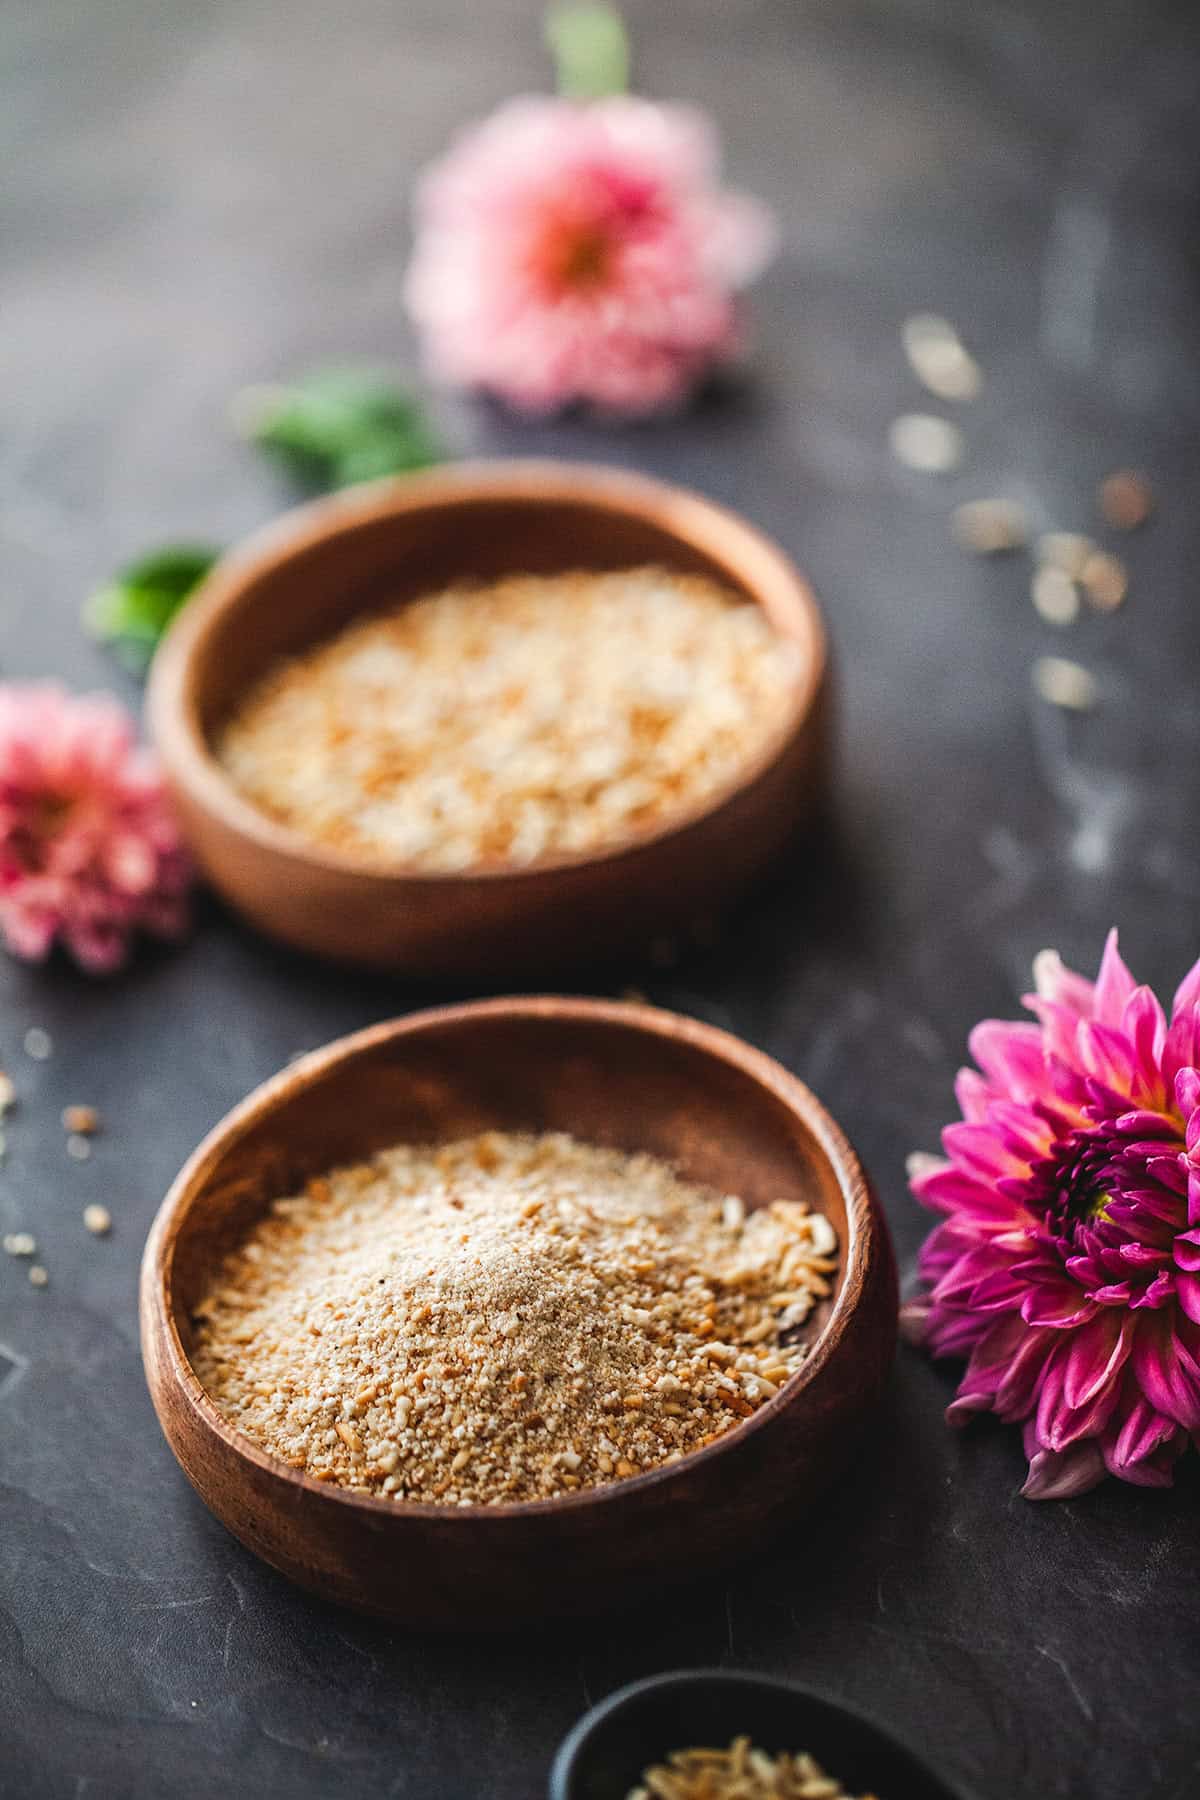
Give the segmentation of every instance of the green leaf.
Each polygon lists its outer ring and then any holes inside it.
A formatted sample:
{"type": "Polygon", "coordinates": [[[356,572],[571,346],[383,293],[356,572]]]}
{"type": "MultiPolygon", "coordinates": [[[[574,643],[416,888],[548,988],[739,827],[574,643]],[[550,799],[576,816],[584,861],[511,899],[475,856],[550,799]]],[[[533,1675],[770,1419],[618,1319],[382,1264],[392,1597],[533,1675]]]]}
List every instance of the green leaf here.
{"type": "Polygon", "coordinates": [[[547,9],[544,26],[545,38],[555,64],[558,93],[567,99],[590,100],[627,92],[630,73],[630,45],[621,13],[603,0],[563,0],[547,9]]]}
{"type": "Polygon", "coordinates": [[[120,661],[134,673],[143,674],[162,635],[179,609],[217,561],[220,552],[210,546],[171,545],[148,554],[120,570],[112,580],[89,597],[83,610],[84,624],[89,633],[112,648],[120,661]]]}
{"type": "Polygon", "coordinates": [[[233,416],[236,429],[303,485],[312,488],[340,488],[359,481],[417,470],[443,459],[443,453],[418,402],[391,382],[367,371],[335,370],[315,373],[288,385],[247,388],[234,399],[233,416]]]}

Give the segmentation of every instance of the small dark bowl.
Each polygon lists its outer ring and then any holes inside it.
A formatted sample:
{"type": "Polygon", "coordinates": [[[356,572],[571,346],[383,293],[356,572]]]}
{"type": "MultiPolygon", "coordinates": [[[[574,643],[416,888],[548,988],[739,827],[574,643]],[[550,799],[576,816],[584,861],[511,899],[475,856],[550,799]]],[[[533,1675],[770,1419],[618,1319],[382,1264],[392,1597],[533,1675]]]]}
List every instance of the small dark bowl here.
{"type": "Polygon", "coordinates": [[[742,1734],[768,1753],[807,1752],[852,1795],[874,1794],[881,1800],[971,1800],[963,1788],[951,1786],[911,1750],[878,1725],[841,1704],[805,1688],[749,1674],[712,1670],[661,1675],[626,1687],[597,1705],[573,1728],[558,1752],[550,1777],[549,1800],[625,1800],[648,1766],[664,1760],[672,1751],[699,1745],[723,1746],[742,1734]]]}

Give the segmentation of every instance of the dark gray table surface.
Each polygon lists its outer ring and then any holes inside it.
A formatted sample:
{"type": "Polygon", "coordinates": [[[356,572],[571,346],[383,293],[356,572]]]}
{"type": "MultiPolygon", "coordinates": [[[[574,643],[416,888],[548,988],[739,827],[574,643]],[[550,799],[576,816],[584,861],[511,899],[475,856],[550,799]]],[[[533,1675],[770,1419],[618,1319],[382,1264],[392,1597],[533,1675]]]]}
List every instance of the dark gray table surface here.
{"type": "MultiPolygon", "coordinates": [[[[516,423],[489,406],[442,402],[443,427],[458,451],[576,455],[662,472],[742,508],[801,559],[828,607],[843,696],[838,819],[734,920],[716,952],[644,980],[653,998],[741,1032],[808,1080],[842,1120],[876,1177],[907,1274],[927,1222],[904,1189],[905,1152],[934,1144],[971,1022],[1011,1010],[1043,943],[1091,966],[1113,921],[1137,970],[1167,990],[1200,948],[1197,506],[1200,32],[1194,2],[864,0],[644,0],[632,10],[646,90],[697,99],[721,120],[735,177],[779,209],[785,250],[757,293],[754,374],[681,419],[634,429],[516,423]],[[1025,567],[971,561],[950,542],[945,516],[958,498],[1001,490],[1024,496],[1043,524],[1087,527],[1096,477],[1129,462],[1151,470],[1162,505],[1152,528],[1128,544],[1133,594],[1120,615],[1057,634],[1030,610],[1025,567]],[[887,422],[920,401],[897,344],[902,318],[930,306],[958,320],[988,372],[961,472],[941,482],[904,474],[887,457],[887,422]],[[1100,673],[1106,704],[1071,732],[1031,700],[1030,662],[1049,650],[1077,656],[1100,673]]],[[[554,1745],[585,1706],[631,1678],[682,1665],[719,1664],[798,1677],[873,1711],[989,1800],[1042,1795],[1181,1800],[1198,1793],[1196,1472],[1165,1494],[1109,1487],[1068,1505],[1025,1504],[1017,1434],[983,1424],[953,1436],[940,1421],[954,1375],[902,1351],[880,1430],[829,1504],[726,1583],[701,1568],[683,1597],[644,1597],[622,1621],[505,1641],[430,1640],[314,1604],[244,1552],[196,1500],[165,1448],[143,1387],[133,1305],[139,1249],[165,1186],[203,1131],[293,1052],[431,998],[410,986],[327,970],[274,949],[207,902],[191,945],[100,985],[60,968],[0,967],[0,1057],[22,1089],[0,1182],[0,1226],[35,1229],[52,1279],[43,1293],[0,1258],[0,1794],[84,1800],[232,1795],[528,1800],[541,1791],[554,1745]],[[98,1105],[109,1127],[88,1164],[67,1162],[57,1115],[69,1100],[98,1105]],[[92,1198],[112,1207],[112,1239],[88,1238],[79,1211],[92,1198]],[[54,1034],[49,1063],[22,1056],[29,1024],[54,1034]]],[[[226,432],[232,390],[333,356],[412,361],[399,303],[408,180],[460,121],[544,77],[530,1],[210,0],[17,3],[4,10],[0,475],[2,674],[134,689],[75,628],[81,595],[126,555],[174,534],[233,539],[284,503],[285,493],[226,432]]]]}

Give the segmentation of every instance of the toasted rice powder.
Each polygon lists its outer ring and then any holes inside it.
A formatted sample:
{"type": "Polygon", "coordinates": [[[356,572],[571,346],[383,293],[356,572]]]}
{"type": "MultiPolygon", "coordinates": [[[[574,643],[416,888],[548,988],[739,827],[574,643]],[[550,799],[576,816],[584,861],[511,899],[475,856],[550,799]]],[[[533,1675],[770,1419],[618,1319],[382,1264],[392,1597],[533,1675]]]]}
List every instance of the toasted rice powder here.
{"type": "Polygon", "coordinates": [[[799,648],[776,634],[760,608],[705,578],[648,566],[617,572],[508,577],[490,586],[455,586],[352,623],[330,640],[277,666],[251,688],[217,737],[216,754],[237,789],[259,809],[320,847],[372,864],[448,872],[472,866],[515,866],[602,849],[695,810],[729,788],[785,726],[800,679],[799,648]]]}
{"type": "MultiPolygon", "coordinates": [[[[748,1736],[735,1738],[728,1748],[698,1747],[672,1752],[666,1762],[645,1769],[639,1786],[630,1792],[626,1800],[852,1800],[840,1781],[827,1775],[813,1757],[805,1753],[771,1755],[754,1746],[748,1736]]],[[[869,1794],[861,1800],[875,1800],[869,1794]]]]}
{"type": "Polygon", "coordinates": [[[752,1414],[799,1368],[807,1351],[800,1330],[836,1271],[836,1236],[825,1217],[785,1198],[748,1213],[739,1199],[685,1181],[659,1158],[584,1144],[566,1135],[488,1134],[440,1146],[398,1146],[309,1182],[304,1192],[279,1199],[225,1263],[196,1314],[195,1371],[224,1416],[264,1449],[307,1474],[363,1492],[447,1505],[543,1499],[605,1484],[678,1460],[752,1414]]]}

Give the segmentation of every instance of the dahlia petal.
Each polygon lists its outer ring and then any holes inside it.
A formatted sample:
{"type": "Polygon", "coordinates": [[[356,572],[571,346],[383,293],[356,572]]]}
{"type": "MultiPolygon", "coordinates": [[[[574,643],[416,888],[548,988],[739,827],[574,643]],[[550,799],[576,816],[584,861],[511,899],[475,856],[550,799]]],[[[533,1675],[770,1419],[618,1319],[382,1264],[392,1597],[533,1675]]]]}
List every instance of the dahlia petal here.
{"type": "Polygon", "coordinates": [[[1142,1267],[1161,1266],[1165,1259],[1166,1253],[1143,1243],[1135,1241],[1130,1241],[1117,1246],[1117,1253],[1123,1261],[1142,1267]]]}
{"type": "Polygon", "coordinates": [[[1083,1323],[1094,1312],[1093,1301],[1077,1284],[1067,1281],[1043,1280],[1040,1285],[1027,1292],[1019,1310],[1028,1325],[1055,1330],[1065,1330],[1083,1323]]]}
{"type": "Polygon", "coordinates": [[[957,1072],[954,1085],[956,1099],[964,1119],[969,1122],[981,1122],[986,1120],[988,1107],[993,1097],[992,1090],[987,1080],[975,1069],[964,1067],[957,1072]]]}
{"type": "Polygon", "coordinates": [[[1175,1290],[1179,1303],[1187,1317],[1195,1323],[1200,1324],[1200,1274],[1180,1271],[1175,1277],[1175,1290]]]}
{"type": "Polygon", "coordinates": [[[1037,996],[1055,1004],[1060,1004],[1080,1017],[1091,1017],[1095,1004],[1095,984],[1065,967],[1057,950],[1047,949],[1038,953],[1033,962],[1034,979],[1037,996]]]}
{"type": "Polygon", "coordinates": [[[1133,1375],[1146,1401],[1159,1413],[1190,1431],[1200,1430],[1200,1385],[1194,1375],[1195,1366],[1189,1358],[1180,1359],[1170,1328],[1139,1330],[1135,1338],[1130,1364],[1133,1375]]]}
{"type": "Polygon", "coordinates": [[[1094,1018],[1105,1025],[1119,1025],[1127,1003],[1135,991],[1136,983],[1120,955],[1118,945],[1118,933],[1115,927],[1108,933],[1094,992],[1094,1018]]]}
{"type": "Polygon", "coordinates": [[[1067,1405],[1073,1409],[1082,1409],[1113,1384],[1129,1355],[1133,1333],[1129,1320],[1115,1323],[1109,1313],[1100,1312],[1084,1323],[1068,1345],[1063,1370],[1063,1394],[1067,1405]]]}
{"type": "MultiPolygon", "coordinates": [[[[1156,1196],[1157,1202],[1169,1209],[1165,1216],[1173,1219],[1177,1216],[1178,1208],[1175,1202],[1186,1195],[1188,1182],[1186,1162],[1178,1155],[1172,1156],[1149,1156],[1146,1162],[1146,1171],[1160,1187],[1167,1189],[1167,1193],[1156,1196]]],[[[1138,1197],[1144,1204],[1155,1204],[1151,1197],[1143,1191],[1138,1197]]]]}
{"type": "Polygon", "coordinates": [[[1171,1419],[1158,1412],[1144,1397],[1138,1395],[1119,1422],[1115,1420],[1101,1439],[1101,1449],[1109,1472],[1135,1485],[1156,1486],[1171,1486],[1170,1464],[1186,1445],[1187,1435],[1179,1430],[1171,1419]]]}
{"type": "Polygon", "coordinates": [[[1024,1347],[1029,1335],[1020,1318],[1007,1318],[991,1328],[972,1348],[967,1367],[954,1400],[946,1412],[946,1423],[956,1427],[966,1423],[976,1413],[997,1407],[1000,1391],[1009,1378],[1015,1353],[1024,1347]]]}
{"type": "Polygon", "coordinates": [[[1043,1118],[1029,1107],[1014,1101],[994,1100],[988,1108],[988,1126],[999,1139],[1004,1148],[1017,1163],[1026,1166],[1044,1157],[1052,1147],[1053,1138],[1043,1118]]]}
{"type": "Polygon", "coordinates": [[[1024,1002],[1035,1014],[1040,1022],[1046,1054],[1069,1072],[1077,1065],[1077,1031],[1082,1017],[1090,1017],[1090,1013],[1083,1016],[1072,1008],[1034,994],[1024,996],[1024,1002]]]}
{"type": "Polygon", "coordinates": [[[1012,1219],[1013,1207],[997,1189],[949,1163],[943,1162],[939,1167],[930,1168],[910,1181],[911,1190],[922,1203],[934,1210],[946,1212],[961,1212],[983,1218],[1001,1216],[1006,1219],[1012,1219]]]}
{"type": "MultiPolygon", "coordinates": [[[[1131,1298],[1132,1290],[1128,1281],[1098,1286],[1091,1291],[1091,1299],[1102,1305],[1127,1305],[1131,1298]]],[[[1069,1259],[1067,1267],[1074,1272],[1072,1265],[1077,1259],[1069,1259]]]]}
{"type": "Polygon", "coordinates": [[[995,1324],[973,1348],[953,1405],[968,1411],[984,1410],[992,1406],[1009,1370],[1013,1356],[1028,1335],[1027,1329],[1018,1317],[1009,1317],[995,1324]]]}
{"type": "Polygon", "coordinates": [[[1180,1068],[1175,1077],[1175,1094],[1176,1106],[1186,1120],[1200,1108],[1200,1070],[1192,1066],[1180,1068]]]}
{"type": "Polygon", "coordinates": [[[1129,1303],[1133,1310],[1158,1310],[1165,1306],[1175,1297],[1175,1276],[1172,1270],[1163,1270],[1139,1293],[1134,1293],[1129,1303]]]}
{"type": "Polygon", "coordinates": [[[931,1296],[935,1305],[955,1305],[969,1302],[974,1290],[979,1283],[996,1272],[996,1255],[991,1245],[983,1245],[974,1248],[962,1255],[934,1286],[931,1296]]]}
{"type": "Polygon", "coordinates": [[[1073,1408],[1066,1399],[1065,1383],[1071,1347],[1070,1341],[1048,1360],[1043,1373],[1034,1425],[1035,1438],[1040,1447],[1057,1452],[1065,1451],[1072,1443],[1098,1436],[1111,1418],[1119,1398],[1119,1384],[1114,1382],[1098,1387],[1083,1405],[1073,1408]]]}
{"type": "Polygon", "coordinates": [[[1011,1420],[1024,1418],[1033,1407],[1047,1359],[1057,1347],[1054,1333],[1032,1328],[1027,1330],[1018,1343],[996,1392],[993,1409],[1000,1417],[1011,1420]]]}
{"type": "Polygon", "coordinates": [[[900,1332],[905,1341],[914,1346],[920,1347],[927,1342],[931,1307],[929,1299],[925,1296],[919,1296],[902,1304],[899,1313],[899,1324],[900,1332]]]}
{"type": "Polygon", "coordinates": [[[1133,1046],[1137,1066],[1144,1086],[1157,1092],[1161,1090],[1160,1061],[1167,1031],[1167,1023],[1162,1007],[1151,989],[1140,985],[1128,999],[1123,1010],[1120,1029],[1133,1046]]]}
{"type": "Polygon", "coordinates": [[[152,888],[157,877],[158,858],[150,844],[135,832],[130,831],[116,834],[103,850],[103,867],[108,878],[117,889],[130,894],[143,894],[152,888]]]}
{"type": "Polygon", "coordinates": [[[983,1311],[1010,1310],[1020,1310],[1021,1299],[1027,1293],[1028,1283],[1027,1278],[1010,1264],[995,1270],[976,1284],[971,1295],[971,1305],[983,1311]]]}
{"type": "Polygon", "coordinates": [[[906,1159],[906,1173],[911,1185],[918,1183],[927,1176],[947,1170],[951,1166],[945,1158],[924,1151],[915,1151],[910,1153],[906,1159]]]}
{"type": "Polygon", "coordinates": [[[944,1411],[944,1421],[951,1428],[960,1429],[969,1423],[979,1413],[992,1410],[992,1396],[982,1392],[964,1394],[960,1392],[944,1411]]]}
{"type": "Polygon", "coordinates": [[[1200,1272],[1200,1226],[1176,1235],[1173,1246],[1174,1259],[1177,1267],[1190,1273],[1200,1272]]]}
{"type": "Polygon", "coordinates": [[[1020,1491],[1023,1498],[1031,1500],[1069,1499],[1091,1490],[1104,1478],[1106,1471],[1103,1455],[1095,1441],[1090,1439],[1073,1444],[1061,1453],[1041,1448],[1031,1457],[1027,1479],[1020,1491]]]}
{"type": "Polygon", "coordinates": [[[1037,1097],[1044,1083],[1045,1061],[1041,1033],[1037,1025],[991,1019],[980,1022],[969,1034],[968,1047],[974,1060],[999,1090],[1020,1101],[1030,1101],[1037,1097]]]}
{"type": "Polygon", "coordinates": [[[26,961],[39,962],[45,959],[51,950],[58,928],[58,919],[53,913],[9,902],[0,906],[0,924],[6,945],[13,954],[26,961]]]}
{"type": "Polygon", "coordinates": [[[1021,1173],[1022,1163],[1009,1152],[994,1131],[988,1125],[964,1122],[948,1125],[943,1132],[943,1145],[948,1156],[956,1163],[971,1173],[989,1180],[1001,1175],[1021,1173]]]}
{"type": "Polygon", "coordinates": [[[705,267],[713,280],[736,291],[748,286],[775,258],[781,241],[778,222],[769,208],[755,198],[739,192],[726,191],[721,204],[710,209],[702,249],[705,267]]]}
{"type": "Polygon", "coordinates": [[[988,1315],[981,1315],[965,1309],[952,1309],[935,1307],[931,1311],[925,1340],[932,1355],[937,1358],[960,1357],[968,1355],[986,1332],[990,1322],[988,1315]]]}
{"type": "Polygon", "coordinates": [[[979,1247],[980,1239],[971,1221],[952,1215],[931,1232],[920,1249],[918,1257],[918,1270],[922,1280],[932,1287],[955,1266],[961,1256],[979,1247]]]}
{"type": "Polygon", "coordinates": [[[1159,1147],[1160,1140],[1178,1140],[1178,1121],[1166,1118],[1160,1110],[1141,1107],[1119,1114],[1112,1122],[1114,1130],[1131,1141],[1124,1147],[1126,1152],[1150,1154],[1159,1147]]]}
{"type": "Polygon", "coordinates": [[[1131,1238],[1160,1250],[1167,1249],[1179,1223],[1182,1197],[1157,1186],[1141,1187],[1112,1197],[1106,1207],[1102,1229],[1116,1229],[1131,1238]]]}
{"type": "Polygon", "coordinates": [[[69,925],[64,928],[63,937],[79,965],[87,972],[100,975],[112,973],[122,966],[129,951],[129,936],[117,926],[93,924],[69,925]]]}
{"type": "Polygon", "coordinates": [[[1185,1433],[1180,1432],[1152,1456],[1118,1467],[1114,1467],[1109,1471],[1128,1484],[1142,1487],[1165,1489],[1173,1486],[1173,1465],[1187,1447],[1188,1439],[1185,1433]]]}
{"type": "MultiPolygon", "coordinates": [[[[1165,1080],[1169,1084],[1176,1081],[1180,1072],[1200,1066],[1200,1008],[1193,1007],[1175,1014],[1169,1029],[1162,1056],[1162,1067],[1165,1080]]],[[[1193,1103],[1186,1110],[1192,1110],[1193,1103]]]]}
{"type": "MultiPolygon", "coordinates": [[[[1120,1031],[1100,1022],[1080,1021],[1076,1028],[1076,1049],[1079,1063],[1091,1077],[1102,1082],[1115,1095],[1123,1096],[1131,1093],[1136,1078],[1132,1046],[1120,1031]]],[[[1107,1094],[1102,1103],[1107,1103],[1107,1094]]]]}
{"type": "Polygon", "coordinates": [[[1173,999],[1172,1010],[1173,1017],[1200,1007],[1200,958],[1192,966],[1178,986],[1173,999]]]}

